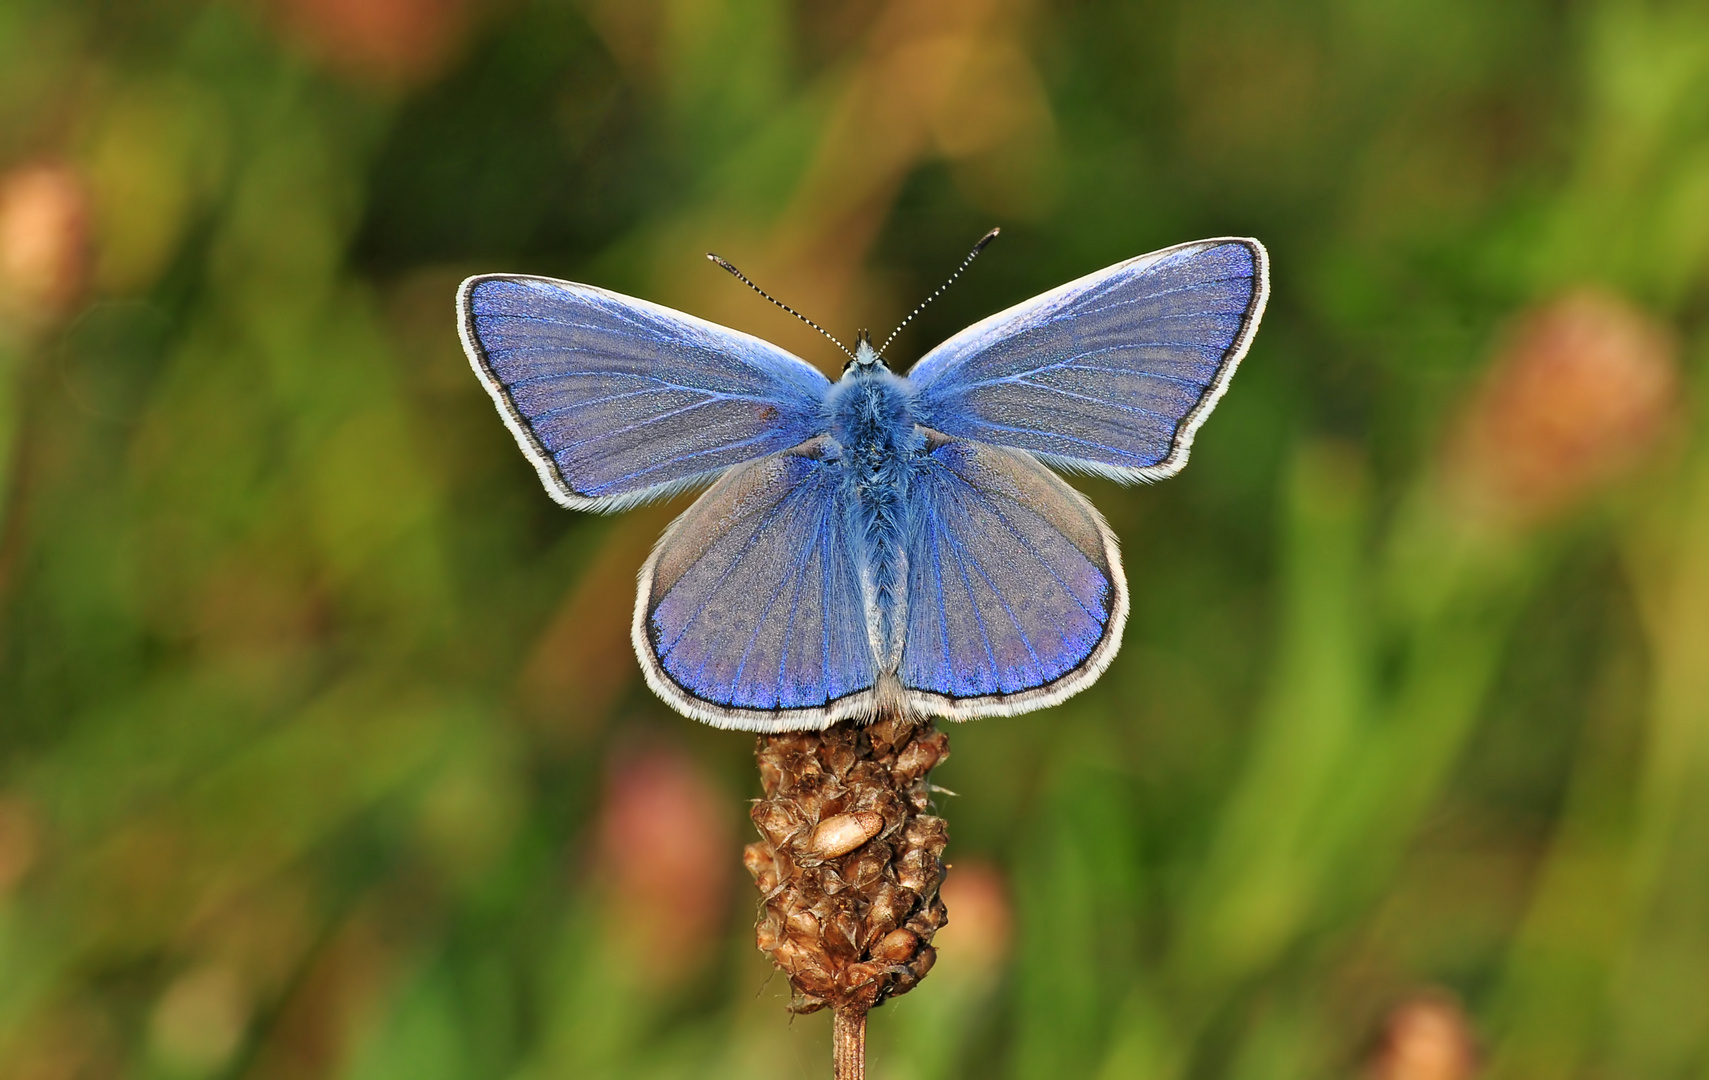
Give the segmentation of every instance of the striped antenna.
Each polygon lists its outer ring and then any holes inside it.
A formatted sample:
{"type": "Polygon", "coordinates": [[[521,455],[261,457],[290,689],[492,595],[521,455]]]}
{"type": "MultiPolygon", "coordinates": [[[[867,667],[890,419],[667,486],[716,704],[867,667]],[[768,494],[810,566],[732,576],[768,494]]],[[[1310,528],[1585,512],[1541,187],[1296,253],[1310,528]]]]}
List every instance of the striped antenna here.
{"type": "Polygon", "coordinates": [[[856,356],[842,342],[811,320],[773,297],[758,286],[727,261],[713,253],[707,253],[707,258],[746,284],[757,293],[783,310],[794,316],[823,335],[852,359],[856,356]]]}
{"type": "Polygon", "coordinates": [[[961,275],[988,244],[1000,234],[1000,228],[993,228],[979,241],[957,269],[942,285],[916,307],[886,339],[877,351],[881,356],[895,338],[919,313],[925,307],[939,296],[961,275]]]}

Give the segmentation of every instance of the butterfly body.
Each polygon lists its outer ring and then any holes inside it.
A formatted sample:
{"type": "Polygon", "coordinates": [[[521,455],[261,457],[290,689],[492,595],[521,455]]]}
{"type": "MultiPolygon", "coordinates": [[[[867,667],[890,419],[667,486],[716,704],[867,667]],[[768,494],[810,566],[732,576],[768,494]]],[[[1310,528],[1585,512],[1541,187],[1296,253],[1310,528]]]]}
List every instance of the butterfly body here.
{"type": "Polygon", "coordinates": [[[1049,467],[1096,473],[1124,481],[1159,479],[1180,470],[1197,429],[1224,390],[1255,331],[1267,296],[1266,253],[1255,240],[1225,239],[1183,245],[1117,264],[984,320],[931,351],[905,375],[893,374],[862,334],[852,361],[834,385],[799,359],[763,341],[657,305],[576,283],[502,274],[469,278],[458,293],[459,322],[471,363],[554,499],[572,508],[608,511],[705,483],[708,489],[666,532],[640,573],[632,638],[649,686],[681,713],[721,726],[763,731],[811,729],[892,711],[960,718],[1031,711],[1060,701],[1095,681],[1117,652],[1130,601],[1115,538],[1096,510],[1049,467]]]}
{"type": "Polygon", "coordinates": [[[860,581],[867,614],[867,630],[880,680],[893,675],[901,659],[907,612],[908,543],[912,527],[912,481],[921,466],[927,439],[914,419],[914,396],[906,380],[891,373],[864,340],[858,345],[857,358],[827,394],[826,406],[829,434],[836,447],[841,508],[854,544],[850,553],[860,581]]]}

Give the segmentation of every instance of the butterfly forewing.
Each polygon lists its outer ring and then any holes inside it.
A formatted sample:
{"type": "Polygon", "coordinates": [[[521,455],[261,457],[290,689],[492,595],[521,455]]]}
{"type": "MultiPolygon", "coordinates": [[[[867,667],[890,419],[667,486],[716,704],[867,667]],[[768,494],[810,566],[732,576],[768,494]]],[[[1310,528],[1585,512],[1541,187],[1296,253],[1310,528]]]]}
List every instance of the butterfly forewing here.
{"type": "Polygon", "coordinates": [[[556,500],[577,509],[617,509],[697,483],[725,468],[798,444],[818,433],[820,403],[829,384],[823,375],[791,354],[764,341],[655,304],[584,285],[526,276],[493,275],[468,279],[458,293],[459,320],[470,361],[556,500]]]}
{"type": "Polygon", "coordinates": [[[815,440],[800,448],[740,466],[725,475],[670,527],[642,572],[633,635],[652,688],[682,712],[710,723],[754,731],[820,728],[840,717],[867,712],[875,676],[860,587],[851,558],[836,470],[819,458],[825,440],[815,440]]]}
{"type": "Polygon", "coordinates": [[[1030,710],[1066,697],[1096,678],[1116,652],[1127,610],[1126,585],[1113,536],[1092,505],[1029,455],[964,440],[936,440],[911,488],[914,541],[910,561],[908,633],[899,675],[917,711],[959,718],[1030,710]]]}
{"type": "Polygon", "coordinates": [[[1126,480],[1162,478],[1184,466],[1195,431],[1217,400],[1254,334],[1267,297],[1267,255],[1254,239],[1200,241],[1129,260],[1070,283],[977,323],[930,352],[908,375],[920,391],[922,422],[948,434],[1028,450],[1069,468],[1102,473],[1126,480]]]}

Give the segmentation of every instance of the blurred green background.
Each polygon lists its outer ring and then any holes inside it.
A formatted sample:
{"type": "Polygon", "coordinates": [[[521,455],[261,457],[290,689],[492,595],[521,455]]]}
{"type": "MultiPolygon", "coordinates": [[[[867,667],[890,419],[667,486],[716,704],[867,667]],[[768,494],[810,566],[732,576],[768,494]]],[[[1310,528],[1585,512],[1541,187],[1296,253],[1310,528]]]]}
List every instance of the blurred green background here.
{"type": "Polygon", "coordinates": [[[673,717],[642,686],[626,639],[635,568],[681,501],[605,519],[555,508],[464,363],[451,314],[454,286],[468,272],[521,271],[598,282],[773,338],[834,372],[841,355],[705,262],[713,249],[838,334],[891,327],[994,224],[1004,236],[890,351],[904,365],[968,321],[1122,257],[1206,235],[1257,235],[1272,250],[1274,293],[1258,342],[1179,479],[1136,490],[1080,480],[1120,533],[1136,597],[1123,653],[1098,686],[1057,710],[952,728],[949,926],[933,976],[872,1016],[872,1073],[886,1078],[1709,1077],[1709,447],[1702,419],[1709,352],[1709,6],[1658,0],[1165,0],[501,0],[3,0],[0,4],[0,1075],[9,1080],[828,1076],[825,1014],[793,1020],[751,937],[752,888],[740,870],[753,740],[673,717]]]}

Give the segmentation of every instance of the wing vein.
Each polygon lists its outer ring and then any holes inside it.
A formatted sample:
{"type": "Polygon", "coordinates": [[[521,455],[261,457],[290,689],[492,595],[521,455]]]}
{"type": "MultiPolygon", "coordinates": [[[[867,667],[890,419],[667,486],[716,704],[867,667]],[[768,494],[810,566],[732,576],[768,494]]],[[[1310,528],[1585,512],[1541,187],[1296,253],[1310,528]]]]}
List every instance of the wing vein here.
{"type": "Polygon", "coordinates": [[[992,644],[972,588],[966,565],[959,544],[954,549],[955,558],[968,596],[970,610],[974,618],[991,670],[992,682],[996,689],[1001,690],[1000,674],[992,644]]]}
{"type": "MultiPolygon", "coordinates": [[[[589,489],[595,492],[663,469],[677,467],[683,462],[702,456],[721,453],[764,442],[769,439],[770,435],[758,435],[749,438],[690,452],[605,481],[589,489]]],[[[690,482],[697,476],[719,471],[728,464],[715,466],[699,474],[687,474],[679,479],[690,482]]],[[[553,454],[555,461],[558,454],[553,454]]]]}
{"type": "Polygon", "coordinates": [[[941,551],[939,541],[945,527],[940,516],[934,510],[932,522],[932,532],[933,564],[936,580],[936,592],[940,617],[939,621],[946,672],[953,677],[953,669],[950,668],[952,655],[948,631],[948,619],[943,580],[941,551]]]}
{"type": "MultiPolygon", "coordinates": [[[[644,420],[599,433],[586,439],[574,441],[566,444],[555,451],[554,456],[590,446],[601,441],[653,424],[662,422],[716,403],[720,399],[715,395],[709,395],[706,399],[674,410],[649,417],[644,420]]],[[[728,444],[723,444],[718,449],[724,449],[728,444]]]]}
{"type": "Polygon", "coordinates": [[[978,498],[989,508],[990,512],[1040,564],[1061,587],[1066,595],[1084,612],[1101,626],[1105,622],[1106,615],[1087,606],[1080,599],[1051,563],[1000,508],[994,498],[985,495],[964,478],[959,477],[973,496],[978,498]]]}
{"type": "Polygon", "coordinates": [[[1025,630],[1002,591],[984,568],[978,557],[969,550],[967,556],[975,571],[985,583],[1007,616],[1016,633],[1032,660],[1036,674],[1042,678],[1044,674],[1044,670],[1025,630]]]}
{"type": "MultiPolygon", "coordinates": [[[[790,644],[794,637],[794,624],[799,608],[801,594],[805,581],[805,570],[813,552],[818,549],[821,532],[816,530],[810,543],[806,546],[804,556],[795,568],[795,578],[790,611],[785,627],[783,646],[780,651],[776,685],[776,691],[779,707],[782,707],[782,693],[785,669],[788,662],[790,644]]],[[[820,603],[823,612],[824,603],[820,603]]],[[[820,514],[821,523],[824,515],[820,514]]]]}
{"type": "Polygon", "coordinates": [[[1025,377],[1016,377],[1014,383],[1053,393],[1075,400],[1085,401],[1126,412],[1156,417],[1167,421],[1171,419],[1166,414],[1136,406],[1128,405],[1112,400],[1074,392],[1047,384],[1035,382],[1025,377]]]}
{"type": "MultiPolygon", "coordinates": [[[[773,591],[755,622],[754,627],[731,682],[731,691],[732,705],[737,696],[748,659],[757,641],[772,608],[781,597],[782,589],[773,591]]],[[[795,506],[791,512],[789,522],[785,523],[785,527],[799,516],[800,506],[795,506]]],[[[791,570],[798,575],[803,556],[799,554],[791,570]]],[[[774,698],[781,696],[774,690],[774,698]]],[[[786,647],[782,654],[787,655],[786,647]]]]}
{"type": "MultiPolygon", "coordinates": [[[[740,562],[757,541],[762,533],[785,507],[799,492],[799,485],[796,490],[789,491],[773,506],[768,508],[760,522],[755,526],[740,550],[729,562],[733,566],[740,562]]],[[[674,640],[658,654],[661,661],[680,643],[704,612],[706,607],[730,581],[727,575],[715,584],[701,601],[674,640]]],[[[679,583],[687,578],[688,571],[697,566],[711,554],[710,544],[677,577],[679,583]]],[[[678,586],[674,582],[672,588],[660,596],[660,601],[678,586]]],[[[655,613],[659,605],[654,604],[655,613]]]]}
{"type": "Polygon", "coordinates": [[[968,382],[956,388],[957,394],[1042,373],[1070,368],[1080,371],[1094,371],[1126,376],[1147,377],[1201,388],[1205,385],[1204,381],[1134,368],[1118,368],[1078,363],[1084,358],[1105,353],[1129,351],[1145,348],[1196,348],[1210,350],[1212,346],[1173,342],[1129,342],[1085,351],[1061,360],[990,378],[968,382]]]}
{"type": "Polygon", "coordinates": [[[994,430],[1019,434],[1040,435],[1077,443],[1126,457],[1140,457],[1141,455],[1093,440],[1032,428],[1001,424],[976,416],[967,418],[967,422],[994,430]]]}

